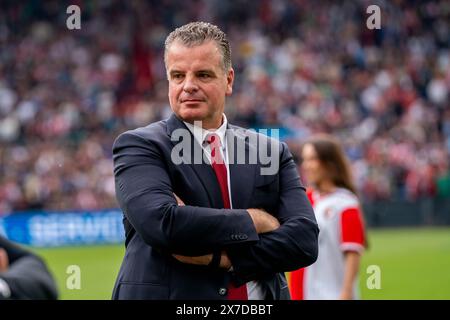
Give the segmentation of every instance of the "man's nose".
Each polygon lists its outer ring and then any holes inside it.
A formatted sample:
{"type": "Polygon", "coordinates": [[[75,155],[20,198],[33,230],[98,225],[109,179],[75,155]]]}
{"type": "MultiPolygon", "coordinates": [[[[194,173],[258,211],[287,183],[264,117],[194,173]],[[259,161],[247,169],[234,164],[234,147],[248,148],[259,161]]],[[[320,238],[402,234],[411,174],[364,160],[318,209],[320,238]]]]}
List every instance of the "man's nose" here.
{"type": "Polygon", "coordinates": [[[198,86],[196,82],[196,80],[194,76],[186,76],[185,82],[184,83],[183,90],[188,93],[190,93],[194,92],[198,90],[198,86]]]}

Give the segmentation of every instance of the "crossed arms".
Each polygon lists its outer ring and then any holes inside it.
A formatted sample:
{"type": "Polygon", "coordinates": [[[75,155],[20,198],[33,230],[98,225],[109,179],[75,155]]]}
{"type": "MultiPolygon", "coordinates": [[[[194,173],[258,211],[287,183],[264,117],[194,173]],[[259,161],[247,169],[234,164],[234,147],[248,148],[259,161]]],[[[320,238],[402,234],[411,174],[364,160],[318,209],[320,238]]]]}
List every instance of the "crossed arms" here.
{"type": "MultiPolygon", "coordinates": [[[[265,211],[261,209],[252,208],[250,209],[246,209],[252,219],[256,232],[260,234],[273,231],[277,229],[280,225],[277,219],[265,211]]],[[[199,256],[186,256],[175,254],[173,254],[174,258],[181,262],[190,264],[201,265],[208,265],[212,262],[213,258],[213,253],[205,255],[199,256]]],[[[220,257],[218,265],[221,268],[229,270],[233,266],[225,250],[221,250],[220,257]]],[[[184,206],[185,204],[175,193],[174,195],[179,206],[184,206]]]]}
{"type": "Polygon", "coordinates": [[[277,218],[260,209],[220,209],[182,205],[178,205],[161,151],[151,140],[134,132],[126,132],[118,137],[114,144],[113,153],[117,199],[126,217],[145,242],[154,248],[175,256],[180,261],[188,263],[207,264],[212,260],[210,254],[219,248],[224,249],[220,266],[227,268],[232,265],[235,273],[245,282],[269,274],[297,269],[309,265],[317,259],[317,241],[318,229],[313,212],[302,187],[292,157],[283,143],[280,154],[280,193],[277,218]],[[245,240],[230,240],[230,235],[235,233],[248,235],[245,240]],[[190,260],[185,257],[197,257],[190,260]]]}

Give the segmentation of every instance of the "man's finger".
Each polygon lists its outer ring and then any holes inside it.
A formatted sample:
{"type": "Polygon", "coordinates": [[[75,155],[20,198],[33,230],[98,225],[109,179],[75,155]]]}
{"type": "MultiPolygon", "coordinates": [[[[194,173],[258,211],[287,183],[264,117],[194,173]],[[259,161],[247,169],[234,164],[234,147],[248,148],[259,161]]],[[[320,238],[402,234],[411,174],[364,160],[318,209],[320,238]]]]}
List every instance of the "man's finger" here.
{"type": "Polygon", "coordinates": [[[196,261],[195,257],[190,257],[186,256],[178,255],[173,254],[173,257],[179,261],[183,263],[192,264],[197,264],[196,261]]]}
{"type": "Polygon", "coordinates": [[[9,265],[9,261],[8,256],[5,250],[1,248],[0,249],[0,272],[6,272],[8,269],[9,265]]]}
{"type": "Polygon", "coordinates": [[[185,204],[174,192],[173,194],[175,197],[178,205],[180,206],[184,206],[185,204]]]}
{"type": "Polygon", "coordinates": [[[190,257],[192,256],[186,256],[173,254],[172,256],[179,261],[183,263],[193,264],[200,265],[208,265],[210,262],[212,258],[212,254],[205,255],[201,256],[196,256],[190,257]]]}
{"type": "Polygon", "coordinates": [[[184,256],[173,254],[172,256],[178,260],[183,260],[184,256]]]}

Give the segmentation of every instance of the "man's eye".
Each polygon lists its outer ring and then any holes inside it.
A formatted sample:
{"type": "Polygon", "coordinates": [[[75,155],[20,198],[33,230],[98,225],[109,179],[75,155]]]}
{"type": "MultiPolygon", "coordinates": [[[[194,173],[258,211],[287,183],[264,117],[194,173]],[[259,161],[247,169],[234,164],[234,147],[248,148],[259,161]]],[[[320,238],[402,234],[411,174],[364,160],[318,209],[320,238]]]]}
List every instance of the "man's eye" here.
{"type": "Polygon", "coordinates": [[[199,75],[201,79],[202,78],[210,78],[210,75],[205,73],[203,73],[199,75]]]}
{"type": "Polygon", "coordinates": [[[181,74],[174,74],[173,77],[175,79],[182,79],[183,77],[183,75],[181,74]]]}

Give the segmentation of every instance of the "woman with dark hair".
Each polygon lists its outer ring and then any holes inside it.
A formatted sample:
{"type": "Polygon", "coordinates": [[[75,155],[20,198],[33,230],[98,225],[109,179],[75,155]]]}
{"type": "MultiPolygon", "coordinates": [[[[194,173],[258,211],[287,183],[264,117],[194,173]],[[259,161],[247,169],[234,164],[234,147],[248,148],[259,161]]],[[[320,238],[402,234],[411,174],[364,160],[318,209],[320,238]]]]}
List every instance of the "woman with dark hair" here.
{"type": "Polygon", "coordinates": [[[361,255],[366,247],[366,238],[363,217],[360,205],[352,179],[349,163],[339,143],[332,137],[328,135],[317,135],[306,141],[301,148],[301,168],[309,186],[308,195],[313,207],[320,230],[319,237],[319,253],[317,261],[308,268],[295,271],[291,273],[290,283],[292,299],[358,299],[358,273],[361,255]]]}

